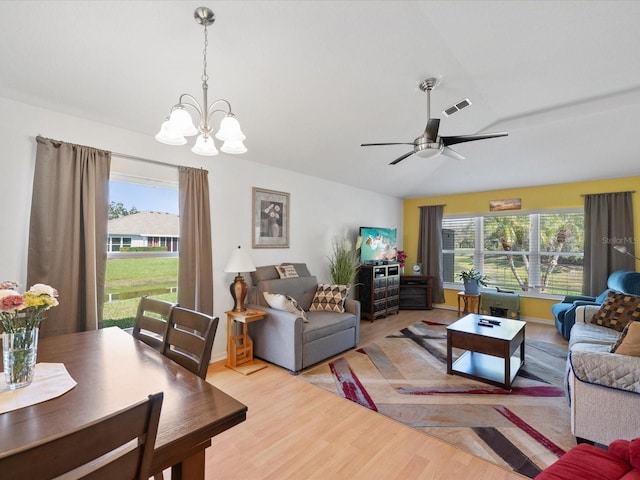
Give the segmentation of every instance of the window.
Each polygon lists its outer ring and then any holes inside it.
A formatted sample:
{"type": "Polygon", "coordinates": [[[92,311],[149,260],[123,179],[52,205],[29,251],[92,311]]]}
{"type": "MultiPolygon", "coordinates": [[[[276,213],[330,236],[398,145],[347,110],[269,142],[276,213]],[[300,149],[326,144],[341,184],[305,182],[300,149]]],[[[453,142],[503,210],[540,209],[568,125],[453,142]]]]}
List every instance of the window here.
{"type": "Polygon", "coordinates": [[[109,236],[108,239],[107,252],[119,252],[122,247],[131,247],[131,237],[115,237],[109,236]]]}
{"type": "Polygon", "coordinates": [[[108,226],[107,261],[103,315],[103,327],[116,326],[127,328],[133,325],[140,297],[146,295],[173,302],[177,301],[179,231],[177,169],[176,181],[141,178],[112,173],[109,186],[110,196],[110,218],[108,226]],[[122,247],[132,247],[124,252],[122,247]]]}
{"type": "Polygon", "coordinates": [[[443,246],[443,280],[447,283],[461,283],[457,277],[458,272],[473,267],[481,271],[488,277],[490,286],[504,289],[530,292],[534,294],[552,294],[561,295],[581,293],[584,250],[584,215],[582,211],[564,210],[525,214],[499,214],[479,216],[457,216],[445,217],[442,224],[443,246]]]}

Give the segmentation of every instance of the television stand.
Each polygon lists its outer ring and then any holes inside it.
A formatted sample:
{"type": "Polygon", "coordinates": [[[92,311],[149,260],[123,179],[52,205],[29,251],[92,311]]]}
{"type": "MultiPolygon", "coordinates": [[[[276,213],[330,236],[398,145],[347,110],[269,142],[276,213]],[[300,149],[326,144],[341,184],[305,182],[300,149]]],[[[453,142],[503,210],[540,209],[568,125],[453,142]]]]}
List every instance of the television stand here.
{"type": "Polygon", "coordinates": [[[408,275],[402,275],[400,278],[400,303],[399,305],[401,310],[411,310],[432,309],[432,290],[434,277],[430,276],[408,275]]]}
{"type": "Polygon", "coordinates": [[[364,264],[360,266],[358,276],[358,299],[361,304],[361,317],[369,320],[373,322],[376,318],[384,317],[390,314],[396,314],[399,312],[400,296],[400,268],[398,263],[388,263],[385,265],[372,265],[364,264]]]}

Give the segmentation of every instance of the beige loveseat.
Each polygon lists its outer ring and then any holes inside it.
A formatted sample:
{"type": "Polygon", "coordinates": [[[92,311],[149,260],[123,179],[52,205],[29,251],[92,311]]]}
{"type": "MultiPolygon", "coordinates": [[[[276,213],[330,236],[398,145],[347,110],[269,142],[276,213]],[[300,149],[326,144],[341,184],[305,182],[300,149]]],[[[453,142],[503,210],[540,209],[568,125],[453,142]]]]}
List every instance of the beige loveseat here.
{"type": "Polygon", "coordinates": [[[569,344],[569,353],[567,367],[569,396],[571,404],[571,423],[572,433],[578,438],[606,445],[617,439],[631,440],[640,436],[640,357],[610,353],[611,348],[621,334],[613,329],[590,323],[590,319],[599,310],[600,306],[581,306],[576,309],[576,321],[571,330],[569,344]]]}
{"type": "Polygon", "coordinates": [[[254,356],[283,367],[294,373],[339,353],[358,346],[360,338],[360,305],[358,301],[347,298],[344,304],[344,312],[309,311],[313,299],[318,285],[317,277],[311,275],[306,265],[302,263],[284,264],[293,265],[299,277],[281,279],[275,265],[257,267],[256,271],[251,273],[253,286],[249,287],[247,299],[248,307],[262,310],[267,313],[263,320],[249,324],[249,334],[254,343],[254,356]],[[306,322],[301,314],[270,308],[264,296],[264,292],[287,295],[293,298],[305,312],[306,322]]]}

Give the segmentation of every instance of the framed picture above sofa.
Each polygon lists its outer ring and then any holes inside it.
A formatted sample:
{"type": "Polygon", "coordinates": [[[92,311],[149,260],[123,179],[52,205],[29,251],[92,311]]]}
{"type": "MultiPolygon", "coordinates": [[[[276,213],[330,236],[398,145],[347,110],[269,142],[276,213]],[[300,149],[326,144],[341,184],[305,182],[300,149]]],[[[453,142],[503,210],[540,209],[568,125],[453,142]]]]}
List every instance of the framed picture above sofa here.
{"type": "Polygon", "coordinates": [[[288,193],[269,190],[253,187],[252,218],[252,244],[253,248],[289,248],[289,226],[290,194],[288,193]]]}

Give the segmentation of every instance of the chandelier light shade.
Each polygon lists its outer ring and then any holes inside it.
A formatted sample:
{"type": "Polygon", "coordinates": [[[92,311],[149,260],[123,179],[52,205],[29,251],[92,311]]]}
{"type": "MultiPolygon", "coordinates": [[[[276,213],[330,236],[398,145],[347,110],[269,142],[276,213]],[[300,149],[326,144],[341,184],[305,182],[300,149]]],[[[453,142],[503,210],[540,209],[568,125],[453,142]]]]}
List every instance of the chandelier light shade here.
{"type": "Polygon", "coordinates": [[[205,7],[200,7],[195,10],[194,15],[196,22],[204,27],[203,73],[202,78],[203,102],[199,103],[192,95],[184,93],[180,95],[178,103],[172,107],[169,116],[162,124],[160,130],[155,137],[161,143],[174,146],[184,145],[188,142],[185,137],[198,136],[191,150],[195,154],[207,156],[217,155],[218,151],[213,141],[211,121],[214,114],[219,112],[224,114],[215,138],[223,142],[220,151],[231,154],[240,154],[248,152],[243,142],[246,138],[241,129],[238,120],[232,112],[230,103],[224,99],[219,99],[208,105],[208,79],[207,68],[208,26],[213,24],[215,20],[215,14],[209,9],[205,7]],[[186,107],[191,109],[198,115],[198,127],[195,126],[191,114],[186,107]]]}

